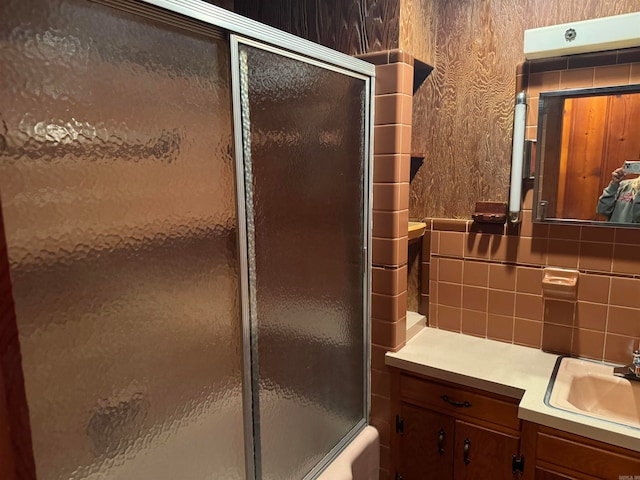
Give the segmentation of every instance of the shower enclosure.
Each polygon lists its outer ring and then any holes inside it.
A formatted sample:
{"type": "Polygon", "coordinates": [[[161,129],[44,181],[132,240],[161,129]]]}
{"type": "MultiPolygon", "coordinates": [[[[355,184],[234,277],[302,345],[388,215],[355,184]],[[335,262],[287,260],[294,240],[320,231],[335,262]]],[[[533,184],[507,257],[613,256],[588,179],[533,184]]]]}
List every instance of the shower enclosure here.
{"type": "MultiPolygon", "coordinates": [[[[41,479],[312,479],[365,426],[368,408],[369,216],[373,66],[195,0],[29,0],[6,0],[0,7],[0,91],[0,194],[9,269],[13,299],[0,299],[18,328],[28,414],[21,427],[30,430],[34,459],[16,458],[21,471],[41,479]]],[[[3,370],[5,388],[15,376],[3,370]]]]}

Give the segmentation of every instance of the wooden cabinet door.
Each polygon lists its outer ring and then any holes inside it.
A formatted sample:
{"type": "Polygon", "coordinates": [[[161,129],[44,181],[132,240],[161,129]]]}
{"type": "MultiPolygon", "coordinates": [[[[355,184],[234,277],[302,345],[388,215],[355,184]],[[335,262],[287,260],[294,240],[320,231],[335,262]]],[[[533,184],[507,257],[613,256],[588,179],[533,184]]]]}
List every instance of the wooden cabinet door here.
{"type": "Polygon", "coordinates": [[[554,472],[538,467],[537,467],[535,471],[535,480],[577,480],[577,478],[575,477],[568,476],[554,472]]]}
{"type": "Polygon", "coordinates": [[[404,480],[447,480],[453,478],[453,450],[455,421],[452,417],[421,408],[406,404],[401,404],[401,415],[404,423],[400,443],[400,468],[399,472],[404,480]]]}
{"type": "Polygon", "coordinates": [[[519,454],[519,437],[492,430],[457,420],[455,428],[454,455],[454,480],[475,480],[487,478],[494,480],[512,480],[518,476],[512,474],[512,457],[519,454]]]}

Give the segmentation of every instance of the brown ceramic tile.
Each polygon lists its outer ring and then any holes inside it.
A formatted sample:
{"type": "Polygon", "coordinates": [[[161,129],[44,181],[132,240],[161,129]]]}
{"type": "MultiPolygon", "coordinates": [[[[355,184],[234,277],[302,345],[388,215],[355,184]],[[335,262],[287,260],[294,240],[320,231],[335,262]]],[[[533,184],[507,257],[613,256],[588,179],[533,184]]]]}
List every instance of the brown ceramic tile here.
{"type": "Polygon", "coordinates": [[[625,85],[629,83],[630,73],[630,64],[621,64],[623,65],[618,65],[598,67],[595,67],[594,84],[596,86],[625,85]]]}
{"type": "Polygon", "coordinates": [[[440,281],[454,283],[462,283],[463,261],[459,259],[440,258],[438,262],[438,280],[440,281]]]}
{"type": "Polygon", "coordinates": [[[440,238],[439,254],[445,256],[451,256],[461,258],[463,257],[465,233],[455,232],[443,231],[439,232],[440,238]]]}
{"type": "Polygon", "coordinates": [[[467,220],[445,219],[433,219],[433,230],[446,231],[463,232],[467,231],[467,220]]]}
{"type": "Polygon", "coordinates": [[[375,96],[375,116],[374,125],[401,124],[402,110],[402,95],[398,94],[390,94],[388,95],[379,95],[375,96]]]}
{"type": "Polygon", "coordinates": [[[505,235],[506,229],[504,224],[500,224],[484,223],[472,221],[468,225],[468,229],[469,233],[478,234],[505,235]]]}
{"type": "Polygon", "coordinates": [[[629,80],[631,85],[632,84],[640,83],[640,62],[636,63],[632,63],[631,65],[630,80],[629,80]]]}
{"type": "Polygon", "coordinates": [[[368,53],[362,54],[357,55],[357,58],[361,59],[369,63],[376,65],[385,65],[389,63],[389,50],[384,50],[386,51],[368,53]]]}
{"type": "Polygon", "coordinates": [[[401,49],[393,49],[389,51],[389,62],[391,63],[398,62],[405,63],[409,65],[413,65],[414,61],[414,57],[410,53],[405,51],[401,49]]]}
{"type": "Polygon", "coordinates": [[[613,244],[590,242],[580,242],[580,253],[578,265],[580,270],[603,272],[611,272],[613,249],[613,244]]]}
{"type": "Polygon", "coordinates": [[[378,430],[380,437],[380,445],[390,445],[391,432],[390,425],[388,418],[381,418],[370,416],[369,420],[369,424],[378,430]]]}
{"type": "Polygon", "coordinates": [[[409,182],[410,162],[410,155],[401,155],[374,155],[373,181],[376,183],[396,183],[409,182]]]}
{"type": "Polygon", "coordinates": [[[403,94],[400,99],[401,103],[401,110],[400,123],[406,125],[412,125],[413,97],[408,95],[403,94]]]}
{"type": "Polygon", "coordinates": [[[610,51],[573,55],[568,57],[568,68],[571,69],[578,68],[595,67],[607,65],[614,65],[617,61],[617,51],[614,50],[610,51]]]}
{"type": "Polygon", "coordinates": [[[603,332],[605,331],[607,322],[607,305],[603,304],[578,301],[576,305],[575,316],[575,327],[583,329],[588,329],[603,332]]]}
{"type": "Polygon", "coordinates": [[[374,155],[387,154],[400,154],[401,130],[400,125],[396,124],[394,125],[383,125],[374,127],[374,155]]]}
{"type": "Polygon", "coordinates": [[[537,125],[538,123],[539,107],[538,109],[539,101],[539,96],[533,97],[528,97],[527,101],[526,120],[526,125],[537,125]]]}
{"type": "Polygon", "coordinates": [[[516,278],[516,291],[519,293],[525,293],[541,295],[542,291],[542,285],[543,271],[541,268],[523,267],[517,267],[516,278]]]}
{"type": "Polygon", "coordinates": [[[615,228],[615,244],[621,244],[640,245],[640,229],[624,228],[615,228]]]}
{"type": "Polygon", "coordinates": [[[431,263],[421,263],[420,284],[420,290],[422,294],[429,294],[429,284],[431,267],[431,263]]]}
{"type": "Polygon", "coordinates": [[[455,284],[443,282],[438,282],[438,294],[437,299],[439,305],[445,305],[453,307],[461,307],[462,301],[462,286],[459,284],[455,284]]]}
{"type": "Polygon", "coordinates": [[[444,305],[438,305],[438,328],[451,331],[457,332],[461,332],[461,309],[458,307],[452,307],[444,305]]]}
{"type": "Polygon", "coordinates": [[[581,274],[578,281],[578,299],[582,301],[592,302],[606,304],[609,300],[610,276],[599,275],[581,274]]]}
{"type": "Polygon", "coordinates": [[[482,311],[468,310],[463,308],[461,313],[462,329],[462,333],[482,337],[486,337],[487,323],[487,315],[486,311],[482,311]]]}
{"type": "Polygon", "coordinates": [[[413,95],[414,68],[413,65],[403,64],[399,64],[403,68],[401,73],[402,77],[402,82],[400,87],[399,92],[408,95],[413,95]]]}
{"type": "Polygon", "coordinates": [[[547,71],[541,72],[531,73],[528,78],[528,87],[527,96],[532,98],[537,97],[541,91],[557,90],[560,86],[560,72],[556,71],[547,71]]]}
{"type": "Polygon", "coordinates": [[[491,250],[491,260],[505,262],[515,263],[517,260],[520,238],[516,236],[494,235],[492,239],[491,250]]]}
{"type": "Polygon", "coordinates": [[[526,91],[528,87],[528,75],[518,74],[516,74],[516,86],[515,91],[517,92],[526,91]]]}
{"type": "MultiPolygon", "coordinates": [[[[427,316],[427,325],[431,327],[437,327],[437,312],[438,306],[436,302],[431,298],[429,305],[429,313],[427,316]]],[[[430,297],[433,297],[432,293],[431,295],[430,293],[430,297]]]]}
{"type": "Polygon", "coordinates": [[[464,285],[462,291],[462,307],[465,309],[477,311],[487,312],[488,291],[487,288],[464,285]]]}
{"type": "Polygon", "coordinates": [[[372,267],[372,292],[387,295],[397,295],[407,290],[407,265],[397,268],[392,268],[372,267]]]}
{"type": "Polygon", "coordinates": [[[640,62],[640,47],[631,47],[633,48],[622,49],[617,51],[617,63],[621,64],[622,63],[627,63],[640,62]]]}
{"type": "Polygon", "coordinates": [[[530,237],[533,235],[532,212],[529,210],[522,210],[522,218],[520,234],[523,237],[530,237]]]}
{"type": "Polygon", "coordinates": [[[466,285],[470,285],[483,287],[487,287],[488,285],[489,264],[484,262],[480,262],[465,260],[463,267],[463,283],[466,285]]]}
{"type": "Polygon", "coordinates": [[[532,227],[533,232],[532,236],[537,240],[546,239],[548,238],[549,225],[548,224],[540,223],[535,223],[535,221],[532,227]]]}
{"type": "Polygon", "coordinates": [[[547,261],[547,238],[538,238],[534,237],[532,238],[522,237],[518,245],[517,260],[519,264],[538,265],[544,265],[547,261]]]}
{"type": "Polygon", "coordinates": [[[489,313],[487,321],[487,338],[509,342],[513,342],[514,320],[514,316],[505,316],[489,313]]]}
{"type": "Polygon", "coordinates": [[[464,244],[464,254],[465,258],[490,259],[492,238],[495,235],[480,233],[471,233],[466,236],[464,244]]]}
{"type": "Polygon", "coordinates": [[[515,318],[514,333],[514,343],[536,348],[540,348],[541,344],[542,330],[542,322],[529,320],[527,319],[515,318]]]}
{"type": "Polygon", "coordinates": [[[426,294],[421,294],[420,297],[419,310],[417,311],[423,315],[428,316],[429,312],[430,295],[426,294]]]}
{"type": "Polygon", "coordinates": [[[573,332],[573,330],[571,326],[558,325],[543,323],[541,348],[546,351],[554,353],[565,354],[569,354],[571,351],[571,347],[573,332]]]}
{"type": "Polygon", "coordinates": [[[579,69],[567,70],[560,72],[560,89],[593,87],[594,72],[595,68],[585,68],[579,69]]]}
{"type": "Polygon", "coordinates": [[[543,320],[543,300],[541,295],[534,295],[521,293],[517,293],[515,299],[515,316],[521,318],[538,321],[543,320]]]}
{"type": "Polygon", "coordinates": [[[577,328],[573,330],[572,349],[572,354],[581,357],[596,359],[601,360],[604,354],[604,344],[605,334],[601,332],[579,329],[577,328]]]}
{"type": "Polygon", "coordinates": [[[388,369],[381,370],[371,368],[371,391],[384,396],[390,396],[390,374],[388,369]]]}
{"type": "Polygon", "coordinates": [[[515,309],[515,293],[506,291],[489,289],[488,296],[488,312],[495,314],[509,316],[513,316],[515,309]]]}
{"type": "Polygon", "coordinates": [[[610,299],[610,305],[619,306],[624,306],[638,309],[640,306],[640,279],[620,278],[613,277],[611,280],[610,299]]]}
{"type": "Polygon", "coordinates": [[[390,238],[399,238],[407,235],[408,229],[409,210],[393,211],[389,211],[373,210],[372,215],[373,224],[372,231],[372,235],[375,237],[390,238]]]}
{"type": "Polygon", "coordinates": [[[613,254],[612,271],[618,273],[625,273],[633,275],[637,275],[640,274],[640,254],[638,245],[633,246],[624,244],[616,244],[614,248],[613,254]]]}
{"type": "Polygon", "coordinates": [[[390,405],[390,398],[385,396],[377,395],[372,395],[371,399],[370,414],[372,416],[380,418],[390,418],[390,412],[391,414],[390,405]]]}
{"type": "Polygon", "coordinates": [[[393,211],[406,210],[408,209],[408,203],[409,183],[374,183],[373,188],[373,210],[393,211]]]}
{"type": "Polygon", "coordinates": [[[613,363],[628,364],[632,359],[632,353],[634,349],[638,347],[638,338],[618,335],[610,333],[605,334],[605,345],[604,360],[613,363]]]}
{"type": "Polygon", "coordinates": [[[514,291],[516,283],[516,267],[513,265],[509,265],[492,263],[489,267],[489,288],[496,289],[514,291]]]}
{"type": "Polygon", "coordinates": [[[392,63],[394,64],[381,65],[376,67],[375,94],[377,95],[401,93],[403,69],[402,70],[403,64],[399,63],[392,63]]]}
{"type": "Polygon", "coordinates": [[[544,72],[548,71],[557,70],[562,70],[567,68],[568,62],[567,57],[549,57],[551,58],[539,59],[533,60],[529,62],[529,69],[530,73],[544,72]]]}
{"type": "Polygon", "coordinates": [[[374,318],[391,322],[396,322],[406,315],[407,307],[407,292],[406,291],[394,296],[377,294],[373,293],[371,296],[371,314],[374,318]]]}
{"type": "Polygon", "coordinates": [[[432,260],[429,265],[430,265],[429,270],[429,277],[427,277],[431,280],[437,280],[438,278],[438,262],[439,258],[437,257],[432,257],[432,260]]]}
{"type": "Polygon", "coordinates": [[[583,225],[581,235],[581,240],[591,242],[614,243],[614,239],[615,229],[608,227],[584,226],[583,225]]]}
{"type": "Polygon", "coordinates": [[[385,362],[385,355],[388,350],[387,348],[379,345],[371,344],[371,367],[381,369],[387,368],[385,362]]]}
{"type": "Polygon", "coordinates": [[[422,246],[421,257],[423,262],[429,262],[431,253],[431,241],[432,231],[427,228],[422,238],[422,246]]]}
{"type": "MultiPolygon", "coordinates": [[[[524,62],[519,62],[516,66],[516,75],[524,75],[529,73],[529,63],[531,62],[526,61],[524,62]]],[[[518,91],[517,87],[515,91],[518,91]]]]}
{"type": "Polygon", "coordinates": [[[525,131],[525,138],[534,140],[537,139],[537,125],[531,126],[532,125],[527,125],[525,131]]]}
{"type": "Polygon", "coordinates": [[[552,324],[573,326],[574,320],[575,303],[562,301],[550,300],[544,300],[544,320],[545,324],[551,323],[552,324]]]}
{"type": "Polygon", "coordinates": [[[572,268],[576,268],[578,263],[579,242],[577,241],[550,239],[548,241],[548,245],[547,262],[549,266],[572,268]]]}
{"type": "Polygon", "coordinates": [[[581,228],[580,226],[570,225],[553,224],[549,226],[548,238],[552,239],[571,240],[576,240],[576,241],[580,239],[581,228]]]}
{"type": "Polygon", "coordinates": [[[391,469],[391,454],[390,447],[385,445],[380,445],[379,454],[379,463],[380,469],[389,470],[391,469]]]}
{"type": "Polygon", "coordinates": [[[397,345],[406,341],[406,317],[404,317],[397,322],[388,322],[374,318],[372,318],[371,323],[372,328],[371,333],[372,342],[378,345],[389,348],[395,348],[397,345]]]}
{"type": "Polygon", "coordinates": [[[372,263],[376,266],[400,266],[407,263],[408,257],[408,237],[396,239],[376,238],[375,236],[372,240],[372,263]]]}
{"type": "Polygon", "coordinates": [[[432,231],[430,237],[431,255],[438,255],[439,253],[439,244],[440,232],[434,231],[432,231]]]}
{"type": "Polygon", "coordinates": [[[607,333],[611,333],[635,337],[640,337],[640,312],[636,309],[624,307],[619,307],[611,305],[608,310],[607,333]]]}
{"type": "Polygon", "coordinates": [[[531,210],[533,204],[534,190],[531,188],[526,190],[524,193],[523,202],[523,209],[527,210],[531,210]]]}

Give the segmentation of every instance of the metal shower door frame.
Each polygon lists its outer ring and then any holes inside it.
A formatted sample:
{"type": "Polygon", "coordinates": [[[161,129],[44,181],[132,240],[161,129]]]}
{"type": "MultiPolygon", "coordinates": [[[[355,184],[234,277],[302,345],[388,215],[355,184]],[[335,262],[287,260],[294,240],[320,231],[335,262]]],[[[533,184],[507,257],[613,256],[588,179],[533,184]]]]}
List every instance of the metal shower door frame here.
{"type": "Polygon", "coordinates": [[[363,390],[363,418],[325,457],[305,478],[313,478],[352,440],[367,423],[370,406],[370,333],[371,231],[373,132],[375,77],[375,66],[363,61],[268,26],[199,0],[139,0],[145,3],[226,30],[230,35],[233,121],[236,168],[236,198],[238,218],[238,246],[239,250],[243,347],[243,401],[246,479],[254,480],[256,470],[254,442],[254,431],[252,406],[254,393],[251,352],[252,328],[249,292],[247,238],[244,175],[244,159],[240,97],[238,45],[241,43],[254,46],[347,75],[362,79],[366,82],[365,127],[365,149],[363,161],[364,179],[362,256],[363,266],[363,337],[364,342],[363,375],[365,382],[363,390]]]}

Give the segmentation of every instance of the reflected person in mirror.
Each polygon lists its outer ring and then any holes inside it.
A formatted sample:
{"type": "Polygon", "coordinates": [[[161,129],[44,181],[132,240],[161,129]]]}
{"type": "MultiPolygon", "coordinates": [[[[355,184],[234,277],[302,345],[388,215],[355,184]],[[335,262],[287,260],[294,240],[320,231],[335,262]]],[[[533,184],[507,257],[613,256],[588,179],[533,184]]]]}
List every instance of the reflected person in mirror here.
{"type": "Polygon", "coordinates": [[[616,169],[612,173],[612,179],[599,198],[596,210],[599,214],[606,216],[610,222],[629,223],[640,223],[640,176],[632,179],[623,180],[625,174],[624,169],[621,167],[616,169]]]}

